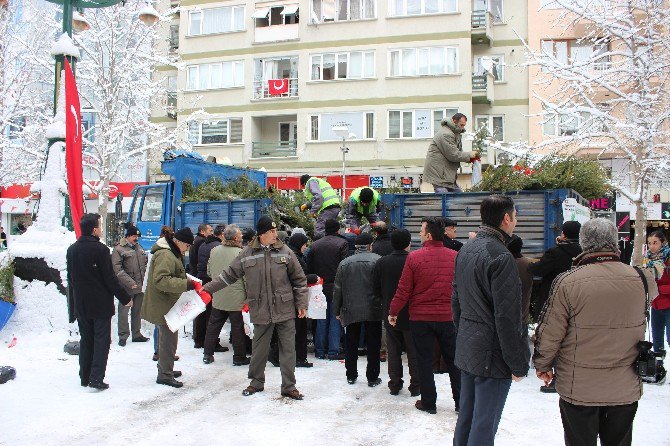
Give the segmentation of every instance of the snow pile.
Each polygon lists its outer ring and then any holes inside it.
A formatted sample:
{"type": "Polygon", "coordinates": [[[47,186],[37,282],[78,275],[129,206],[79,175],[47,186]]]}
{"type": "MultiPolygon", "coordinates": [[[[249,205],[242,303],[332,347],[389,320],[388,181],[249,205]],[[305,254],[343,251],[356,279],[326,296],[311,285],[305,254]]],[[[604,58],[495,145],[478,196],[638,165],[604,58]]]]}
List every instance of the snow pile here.
{"type": "Polygon", "coordinates": [[[73,41],[67,33],[63,33],[59,38],[53,45],[51,49],[51,55],[56,56],[60,55],[69,56],[76,58],[80,58],[80,52],[79,48],[75,45],[73,41]]]}
{"type": "Polygon", "coordinates": [[[61,226],[56,226],[52,231],[43,231],[36,228],[37,223],[28,228],[26,232],[20,236],[14,238],[10,250],[12,257],[35,258],[40,258],[44,259],[48,266],[60,271],[60,275],[64,285],[67,285],[66,268],[66,252],[68,247],[77,240],[74,233],[61,226]]]}
{"type": "Polygon", "coordinates": [[[66,297],[59,292],[53,283],[46,284],[37,280],[30,282],[14,277],[14,283],[15,299],[17,303],[16,310],[7,325],[3,330],[3,334],[10,334],[14,337],[23,334],[67,329],[69,325],[68,320],[66,297]]]}

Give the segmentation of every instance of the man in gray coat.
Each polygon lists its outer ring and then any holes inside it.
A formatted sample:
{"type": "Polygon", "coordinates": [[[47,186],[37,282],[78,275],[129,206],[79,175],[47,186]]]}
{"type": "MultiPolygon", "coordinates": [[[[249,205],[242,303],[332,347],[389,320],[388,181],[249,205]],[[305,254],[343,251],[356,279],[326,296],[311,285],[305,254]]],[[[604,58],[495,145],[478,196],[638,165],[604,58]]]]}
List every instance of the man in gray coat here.
{"type": "Polygon", "coordinates": [[[132,296],[132,308],[118,302],[118,342],[119,346],[125,346],[132,330],[132,342],[145,342],[150,339],[141,334],[141,311],[143,299],[142,286],[148,261],[146,253],[138,242],[141,232],[131,223],[126,229],[125,236],[113,249],[111,258],[114,272],[127,293],[132,296]],[[131,315],[131,325],[129,329],[128,319],[129,311],[131,315]]]}
{"type": "Polygon", "coordinates": [[[254,334],[252,346],[252,356],[248,375],[251,380],[250,385],[242,391],[245,397],[264,390],[265,378],[265,370],[270,348],[270,343],[275,327],[279,338],[279,355],[282,380],[281,395],[300,401],[304,396],[296,389],[295,372],[296,357],[295,344],[295,317],[304,318],[307,312],[308,294],[306,277],[300,264],[293,251],[277,239],[277,225],[269,216],[262,216],[256,224],[257,237],[243,250],[221,274],[202,288],[207,293],[214,293],[227,287],[244,277],[246,281],[246,294],[251,321],[254,325],[254,334]]]}
{"type": "Polygon", "coordinates": [[[456,184],[457,174],[461,162],[470,162],[478,153],[473,151],[464,152],[462,148],[462,140],[461,136],[465,131],[467,119],[463,113],[455,113],[451,119],[444,119],[441,123],[441,128],[435,135],[428,149],[423,172],[423,181],[432,184],[436,193],[461,192],[460,187],[456,184]]]}
{"type": "Polygon", "coordinates": [[[332,308],[333,313],[346,329],[346,348],[345,365],[348,384],[354,384],[358,376],[357,366],[358,352],[358,345],[362,327],[365,327],[365,333],[367,352],[367,366],[366,375],[369,387],[375,387],[381,383],[380,375],[380,353],[382,329],[382,309],[380,297],[374,293],[373,278],[375,265],[380,256],[371,252],[373,238],[368,232],[358,235],[355,242],[356,248],[355,254],[341,261],[337,269],[334,285],[332,308]]]}

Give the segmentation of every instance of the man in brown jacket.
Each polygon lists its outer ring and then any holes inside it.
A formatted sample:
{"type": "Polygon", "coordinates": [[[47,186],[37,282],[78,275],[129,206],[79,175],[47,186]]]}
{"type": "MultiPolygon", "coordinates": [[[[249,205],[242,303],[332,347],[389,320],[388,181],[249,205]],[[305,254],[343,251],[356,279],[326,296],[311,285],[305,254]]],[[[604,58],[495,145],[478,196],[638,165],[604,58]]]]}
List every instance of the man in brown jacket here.
{"type": "MultiPolygon", "coordinates": [[[[619,261],[617,229],[613,223],[604,219],[591,219],[582,226],[579,238],[583,253],[576,258],[574,268],[558,276],[554,281],[551,294],[541,314],[536,334],[534,360],[537,376],[547,384],[553,379],[552,362],[556,360],[556,389],[560,396],[559,404],[564,431],[566,445],[580,445],[595,444],[599,435],[603,445],[630,445],[632,440],[632,424],[642,392],[641,382],[633,366],[638,354],[637,344],[645,337],[645,310],[646,300],[643,281],[635,269],[619,261]]],[[[649,291],[649,297],[653,299],[658,293],[653,277],[645,275],[649,291]]]]}
{"type": "Polygon", "coordinates": [[[265,378],[265,368],[268,358],[273,331],[276,327],[279,340],[279,354],[282,382],[281,395],[298,400],[303,399],[303,395],[296,389],[295,370],[296,359],[295,344],[295,317],[304,318],[307,312],[308,296],[306,277],[300,264],[293,251],[277,239],[277,225],[269,216],[262,216],[256,224],[257,237],[243,250],[221,274],[203,287],[204,291],[211,294],[227,287],[243,277],[246,281],[246,294],[251,321],[254,325],[254,332],[251,361],[248,375],[251,380],[250,385],[243,391],[243,395],[248,396],[264,390],[265,378]]]}
{"type": "Polygon", "coordinates": [[[424,182],[432,184],[436,193],[457,192],[462,191],[456,182],[458,170],[461,162],[468,162],[476,156],[476,152],[463,152],[461,136],[465,131],[467,119],[463,113],[455,113],[451,119],[445,119],[441,121],[441,128],[435,135],[429,147],[424,164],[423,177],[424,182]]]}

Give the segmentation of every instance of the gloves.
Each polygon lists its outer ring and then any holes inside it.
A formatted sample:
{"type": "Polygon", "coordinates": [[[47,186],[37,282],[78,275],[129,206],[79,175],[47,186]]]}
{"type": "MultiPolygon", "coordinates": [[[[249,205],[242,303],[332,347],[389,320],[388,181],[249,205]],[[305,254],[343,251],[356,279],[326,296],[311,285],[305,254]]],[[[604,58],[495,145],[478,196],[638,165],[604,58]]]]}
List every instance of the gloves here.
{"type": "Polygon", "coordinates": [[[311,217],[316,219],[318,215],[315,213],[311,213],[311,217]]]}
{"type": "Polygon", "coordinates": [[[361,231],[361,229],[359,228],[354,228],[350,231],[352,232],[356,235],[360,235],[361,231]]]}
{"type": "Polygon", "coordinates": [[[300,211],[303,212],[308,209],[311,209],[312,206],[311,203],[305,203],[300,206],[300,211]]]}

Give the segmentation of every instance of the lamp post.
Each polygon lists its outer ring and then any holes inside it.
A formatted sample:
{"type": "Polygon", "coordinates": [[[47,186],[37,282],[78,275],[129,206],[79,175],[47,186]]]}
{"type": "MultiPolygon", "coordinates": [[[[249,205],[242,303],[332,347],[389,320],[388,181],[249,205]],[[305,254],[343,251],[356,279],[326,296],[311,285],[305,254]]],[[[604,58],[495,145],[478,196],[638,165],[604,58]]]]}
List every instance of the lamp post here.
{"type": "Polygon", "coordinates": [[[346,147],[346,140],[347,138],[351,139],[356,138],[355,134],[349,132],[349,129],[347,125],[336,125],[331,128],[334,134],[342,138],[342,145],[340,149],[342,153],[342,199],[346,201],[346,155],[349,151],[348,147],[346,147]]]}

